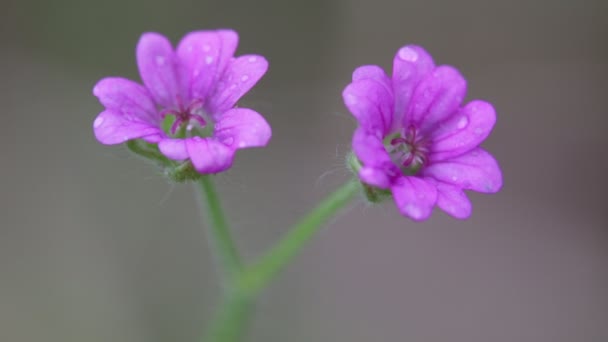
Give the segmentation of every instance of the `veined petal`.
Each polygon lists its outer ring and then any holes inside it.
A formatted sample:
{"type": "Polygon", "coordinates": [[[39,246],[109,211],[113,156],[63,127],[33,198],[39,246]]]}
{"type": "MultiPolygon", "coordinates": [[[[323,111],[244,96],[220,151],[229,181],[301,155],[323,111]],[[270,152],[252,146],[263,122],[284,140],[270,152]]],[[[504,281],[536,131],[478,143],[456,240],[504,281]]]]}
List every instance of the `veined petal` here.
{"type": "Polygon", "coordinates": [[[404,124],[412,123],[419,127],[423,132],[433,128],[438,123],[448,118],[456,113],[466,93],[466,81],[462,76],[455,68],[448,66],[440,66],[434,70],[431,74],[427,75],[416,88],[413,95],[411,103],[406,113],[404,124]]]}
{"type": "Polygon", "coordinates": [[[176,139],[168,138],[162,140],[158,143],[158,147],[161,153],[165,155],[166,157],[170,159],[179,161],[184,160],[189,158],[188,151],[186,145],[186,139],[176,139]]]}
{"type": "Polygon", "coordinates": [[[437,192],[437,206],[443,210],[443,211],[452,216],[459,219],[465,219],[469,217],[472,211],[472,205],[466,194],[463,192],[461,188],[429,178],[425,180],[435,185],[437,192]]]}
{"type": "Polygon", "coordinates": [[[368,131],[364,127],[360,127],[354,132],[352,144],[353,150],[358,159],[362,162],[363,166],[372,167],[383,170],[392,169],[396,169],[391,159],[382,142],[382,138],[368,131]]]}
{"type": "Polygon", "coordinates": [[[391,187],[395,203],[402,214],[411,218],[417,221],[421,221],[425,220],[431,215],[433,207],[436,203],[437,199],[437,191],[434,185],[418,177],[400,177],[391,187]]]}
{"type": "Polygon", "coordinates": [[[239,99],[253,87],[261,78],[266,72],[268,68],[268,63],[264,57],[257,55],[243,55],[231,61],[217,83],[214,93],[209,99],[209,103],[207,109],[216,116],[233,107],[239,99]]]}
{"type": "Polygon", "coordinates": [[[447,160],[435,162],[432,163],[421,171],[424,175],[432,177],[439,181],[447,183],[463,189],[468,189],[484,193],[494,193],[500,190],[502,186],[502,174],[497,162],[489,153],[480,148],[476,148],[464,154],[447,160]]]}
{"type": "Polygon", "coordinates": [[[227,111],[220,115],[219,119],[214,128],[214,135],[218,140],[234,149],[265,146],[271,138],[271,128],[264,118],[258,113],[253,110],[245,108],[235,108],[227,111]]]}
{"type": "Polygon", "coordinates": [[[483,142],[490,133],[496,121],[496,114],[492,105],[487,102],[478,100],[471,102],[461,109],[458,114],[441,123],[431,134],[431,139],[433,140],[430,158],[433,162],[452,158],[471,150],[483,142]]]}
{"type": "Polygon", "coordinates": [[[166,108],[176,108],[180,105],[179,101],[185,102],[189,99],[184,98],[184,93],[178,75],[179,64],[170,42],[163,36],[157,33],[146,33],[141,36],[136,49],[137,61],[141,77],[145,86],[150,92],[156,103],[166,108]]]}
{"type": "Polygon", "coordinates": [[[183,38],[178,45],[177,52],[182,67],[184,87],[190,99],[195,99],[204,100],[213,90],[216,83],[233,57],[235,51],[238,44],[238,36],[236,32],[231,30],[218,30],[216,31],[198,31],[190,33],[183,38]]]}
{"type": "Polygon", "coordinates": [[[200,173],[206,174],[211,173],[216,173],[227,170],[232,165],[234,154],[234,150],[220,142],[212,138],[193,137],[186,139],[186,147],[191,161],[195,169],[200,173]]]}
{"type": "Polygon", "coordinates": [[[134,82],[127,79],[116,77],[108,77],[99,81],[93,88],[93,93],[106,108],[121,113],[126,117],[133,117],[152,124],[157,124],[161,121],[156,110],[155,105],[148,91],[142,86],[134,82]]]}
{"type": "Polygon", "coordinates": [[[94,121],[93,126],[94,132],[97,140],[103,144],[110,145],[123,143],[128,140],[147,137],[151,139],[143,139],[151,143],[164,133],[158,127],[136,117],[132,117],[126,116],[122,113],[111,109],[107,109],[99,114],[94,121]]]}
{"type": "Polygon", "coordinates": [[[393,96],[387,88],[381,81],[370,78],[357,80],[351,83],[344,89],[343,94],[344,103],[359,123],[359,125],[371,131],[378,132],[383,135],[389,131],[392,125],[393,119],[393,96]]]}
{"type": "Polygon", "coordinates": [[[410,105],[414,90],[418,84],[427,74],[431,73],[435,66],[434,62],[431,56],[421,47],[413,45],[408,45],[399,49],[393,60],[393,73],[392,78],[395,101],[394,112],[395,120],[400,123],[407,109],[410,105]]]}

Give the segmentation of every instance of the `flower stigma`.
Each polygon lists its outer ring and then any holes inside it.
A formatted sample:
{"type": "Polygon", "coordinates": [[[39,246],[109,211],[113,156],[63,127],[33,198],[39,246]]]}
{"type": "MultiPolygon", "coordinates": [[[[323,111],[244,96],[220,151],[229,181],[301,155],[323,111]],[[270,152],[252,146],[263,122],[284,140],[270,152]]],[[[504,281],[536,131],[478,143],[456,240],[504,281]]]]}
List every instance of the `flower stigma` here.
{"type": "Polygon", "coordinates": [[[401,170],[404,175],[408,176],[415,175],[427,162],[427,155],[429,151],[426,141],[419,133],[415,126],[411,125],[399,132],[386,136],[383,142],[386,150],[394,164],[401,170]]]}

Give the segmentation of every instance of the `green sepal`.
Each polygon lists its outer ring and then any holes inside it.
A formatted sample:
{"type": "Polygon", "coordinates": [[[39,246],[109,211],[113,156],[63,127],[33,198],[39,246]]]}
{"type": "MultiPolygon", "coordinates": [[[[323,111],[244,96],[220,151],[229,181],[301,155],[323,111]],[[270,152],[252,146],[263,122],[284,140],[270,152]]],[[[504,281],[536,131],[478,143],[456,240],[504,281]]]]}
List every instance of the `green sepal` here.
{"type": "Polygon", "coordinates": [[[175,182],[184,183],[190,181],[197,181],[203,176],[196,171],[190,161],[186,161],[180,164],[165,168],[164,174],[170,179],[175,182]]]}
{"type": "Polygon", "coordinates": [[[167,167],[173,165],[174,163],[162,154],[159,150],[157,145],[148,143],[140,139],[133,140],[126,141],[127,148],[132,152],[143,158],[153,161],[162,166],[167,167]]]}

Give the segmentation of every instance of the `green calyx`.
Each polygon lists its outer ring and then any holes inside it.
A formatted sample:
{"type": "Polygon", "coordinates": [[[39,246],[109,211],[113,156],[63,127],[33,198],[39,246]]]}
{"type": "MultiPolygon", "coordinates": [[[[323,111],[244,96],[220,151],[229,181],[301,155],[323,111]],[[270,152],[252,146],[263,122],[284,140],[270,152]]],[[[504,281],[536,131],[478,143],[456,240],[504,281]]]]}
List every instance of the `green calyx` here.
{"type": "MultiPolygon", "coordinates": [[[[365,183],[361,181],[362,188],[366,199],[371,203],[380,203],[384,201],[389,198],[392,198],[392,193],[388,190],[378,188],[365,183]]],[[[347,168],[358,178],[359,171],[362,167],[361,163],[358,159],[353,152],[349,152],[346,159],[347,168]]]]}
{"type": "Polygon", "coordinates": [[[148,143],[140,139],[126,141],[126,145],[129,150],[137,155],[155,163],[162,168],[162,173],[174,182],[183,183],[190,181],[196,181],[200,179],[202,175],[196,171],[189,160],[184,162],[179,162],[171,160],[164,156],[159,150],[157,145],[148,143]]]}

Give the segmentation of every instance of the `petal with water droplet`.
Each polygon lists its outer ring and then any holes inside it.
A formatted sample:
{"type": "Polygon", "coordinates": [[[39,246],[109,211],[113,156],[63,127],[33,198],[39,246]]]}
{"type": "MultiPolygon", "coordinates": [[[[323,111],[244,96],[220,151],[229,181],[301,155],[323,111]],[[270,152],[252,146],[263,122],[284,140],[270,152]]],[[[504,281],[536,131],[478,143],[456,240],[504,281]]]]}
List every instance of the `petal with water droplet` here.
{"type": "Polygon", "coordinates": [[[271,137],[271,128],[264,118],[258,113],[250,109],[244,108],[236,108],[227,111],[220,116],[214,127],[214,135],[217,139],[234,148],[238,148],[261,147],[267,144],[271,137]]]}
{"type": "Polygon", "coordinates": [[[400,177],[391,187],[396,206],[404,216],[407,216],[417,221],[422,221],[427,219],[431,214],[434,206],[437,200],[437,191],[434,185],[431,184],[423,179],[416,177],[400,177]]]}
{"type": "Polygon", "coordinates": [[[455,157],[473,149],[483,142],[490,133],[493,128],[496,121],[496,114],[492,105],[488,102],[476,100],[471,102],[461,109],[459,114],[438,125],[437,129],[431,132],[432,145],[429,158],[433,161],[439,161],[455,157]],[[463,126],[463,118],[467,119],[463,126]]]}
{"type": "Polygon", "coordinates": [[[500,190],[502,186],[502,173],[494,157],[484,150],[480,148],[476,148],[462,155],[446,160],[433,162],[421,171],[424,176],[428,176],[463,189],[468,189],[484,193],[494,193],[500,190]]]}
{"type": "Polygon", "coordinates": [[[268,67],[268,63],[264,57],[255,55],[244,55],[232,60],[221,77],[212,96],[209,99],[208,108],[214,115],[219,114],[233,107],[239,99],[253,87],[261,78],[266,72],[268,67]],[[256,57],[253,62],[251,57],[256,57]]]}
{"type": "Polygon", "coordinates": [[[178,72],[179,64],[177,60],[171,44],[167,38],[157,33],[145,33],[141,37],[138,43],[136,51],[137,62],[140,74],[144,84],[151,94],[156,103],[166,108],[177,107],[179,104],[176,98],[184,96],[182,86],[178,81],[178,72]]]}
{"type": "Polygon", "coordinates": [[[110,145],[123,143],[132,139],[142,138],[149,142],[157,142],[163,134],[159,128],[147,122],[139,120],[134,121],[125,119],[124,115],[120,112],[109,109],[100,113],[94,122],[93,129],[97,140],[103,144],[110,145]]]}

